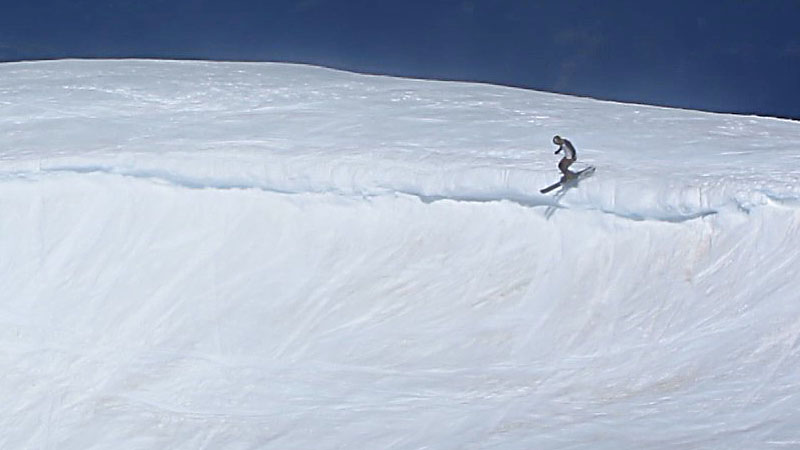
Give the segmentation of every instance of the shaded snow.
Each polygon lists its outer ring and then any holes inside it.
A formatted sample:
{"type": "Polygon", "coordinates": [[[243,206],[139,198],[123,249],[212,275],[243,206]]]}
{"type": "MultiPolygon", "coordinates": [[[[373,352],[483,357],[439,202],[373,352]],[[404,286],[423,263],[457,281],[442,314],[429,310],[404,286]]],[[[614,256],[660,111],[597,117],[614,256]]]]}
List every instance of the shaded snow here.
{"type": "Polygon", "coordinates": [[[136,61],[61,61],[0,65],[0,339],[1,448],[628,448],[785,448],[800,444],[798,383],[800,318],[795,267],[800,263],[800,125],[789,121],[618,104],[493,86],[371,77],[297,65],[136,61]],[[578,166],[595,165],[598,172],[575,188],[544,197],[537,190],[558,179],[552,134],[569,137],[578,148],[578,166]]]}

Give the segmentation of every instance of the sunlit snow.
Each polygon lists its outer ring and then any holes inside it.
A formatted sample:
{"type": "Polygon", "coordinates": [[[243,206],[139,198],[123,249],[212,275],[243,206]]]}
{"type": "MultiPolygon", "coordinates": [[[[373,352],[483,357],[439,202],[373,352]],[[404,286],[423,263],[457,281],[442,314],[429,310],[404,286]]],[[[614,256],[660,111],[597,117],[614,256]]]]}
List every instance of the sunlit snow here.
{"type": "Polygon", "coordinates": [[[727,115],[613,103],[488,85],[375,77],[299,65],[121,60],[0,63],[0,449],[478,449],[736,449],[800,448],[800,123],[777,119],[727,115]],[[578,149],[577,169],[593,164],[598,172],[576,186],[541,196],[539,189],[559,179],[553,134],[569,138],[578,149]]]}

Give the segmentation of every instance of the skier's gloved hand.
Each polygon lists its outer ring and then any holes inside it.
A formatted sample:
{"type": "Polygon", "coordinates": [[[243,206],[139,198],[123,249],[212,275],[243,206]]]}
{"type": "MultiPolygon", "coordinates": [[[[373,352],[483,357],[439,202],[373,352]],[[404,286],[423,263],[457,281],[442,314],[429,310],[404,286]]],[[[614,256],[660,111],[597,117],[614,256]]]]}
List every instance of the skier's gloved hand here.
{"type": "Polygon", "coordinates": [[[558,154],[561,150],[561,148],[560,148],[554,152],[554,154],[558,154]]]}

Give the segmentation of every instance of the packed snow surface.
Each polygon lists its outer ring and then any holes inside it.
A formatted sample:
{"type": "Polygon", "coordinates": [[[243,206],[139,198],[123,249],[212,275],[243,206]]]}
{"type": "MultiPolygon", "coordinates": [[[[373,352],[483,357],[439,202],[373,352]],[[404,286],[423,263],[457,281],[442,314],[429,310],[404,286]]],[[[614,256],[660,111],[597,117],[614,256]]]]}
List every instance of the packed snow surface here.
{"type": "Polygon", "coordinates": [[[620,104],[479,84],[423,81],[359,75],[299,65],[146,61],[61,61],[0,64],[0,403],[0,449],[412,449],[688,449],[798,448],[800,435],[800,122],[620,104]],[[539,189],[559,179],[553,134],[569,138],[578,149],[576,168],[596,165],[596,174],[574,186],[541,196],[539,189]]]}

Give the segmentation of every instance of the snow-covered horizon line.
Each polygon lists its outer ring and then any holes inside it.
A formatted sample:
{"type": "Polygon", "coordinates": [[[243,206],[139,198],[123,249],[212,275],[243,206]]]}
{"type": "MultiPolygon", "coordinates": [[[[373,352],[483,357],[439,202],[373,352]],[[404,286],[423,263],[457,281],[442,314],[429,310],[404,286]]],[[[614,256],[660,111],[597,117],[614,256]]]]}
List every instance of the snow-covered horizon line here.
{"type": "Polygon", "coordinates": [[[634,100],[620,100],[564,91],[550,90],[523,85],[482,80],[477,80],[441,77],[428,78],[384,72],[354,69],[312,62],[296,61],[232,59],[211,59],[171,57],[167,58],[142,56],[120,57],[99,57],[77,56],[75,57],[59,57],[23,60],[14,60],[0,61],[0,64],[46,63],[64,61],[135,61],[195,63],[248,64],[281,64],[314,68],[359,75],[393,78],[412,81],[431,82],[446,82],[493,86],[500,88],[516,89],[547,94],[566,96],[606,103],[627,105],[712,114],[780,120],[794,122],[800,122],[800,118],[788,116],[770,115],[766,113],[750,112],[739,112],[687,107],[663,104],[639,102],[634,100]]]}

